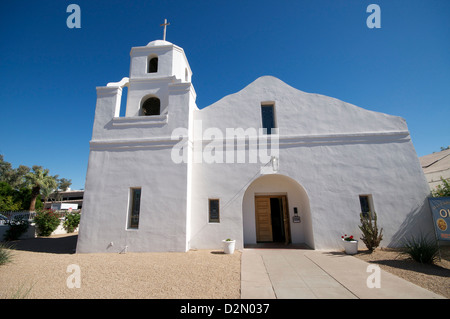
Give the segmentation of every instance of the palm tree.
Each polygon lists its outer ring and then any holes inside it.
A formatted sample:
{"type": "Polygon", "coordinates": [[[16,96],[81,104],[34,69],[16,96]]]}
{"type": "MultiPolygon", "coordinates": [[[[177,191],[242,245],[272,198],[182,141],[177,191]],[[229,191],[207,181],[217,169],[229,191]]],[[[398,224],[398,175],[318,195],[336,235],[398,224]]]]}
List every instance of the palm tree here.
{"type": "Polygon", "coordinates": [[[26,174],[25,177],[29,184],[32,190],[31,194],[30,211],[34,211],[37,197],[40,195],[41,189],[55,189],[57,185],[56,186],[56,181],[54,177],[49,174],[49,169],[44,169],[40,166],[35,165],[32,167],[32,171],[26,174]]]}
{"type": "Polygon", "coordinates": [[[44,199],[44,201],[43,203],[45,208],[45,204],[49,198],[54,192],[55,191],[55,187],[52,185],[47,185],[45,186],[41,186],[40,191],[41,194],[44,199]]]}

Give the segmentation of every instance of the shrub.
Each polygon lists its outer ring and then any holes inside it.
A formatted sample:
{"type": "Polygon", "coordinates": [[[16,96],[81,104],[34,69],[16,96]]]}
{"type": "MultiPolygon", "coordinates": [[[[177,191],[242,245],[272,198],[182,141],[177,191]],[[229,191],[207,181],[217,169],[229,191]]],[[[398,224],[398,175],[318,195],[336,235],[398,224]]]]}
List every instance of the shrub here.
{"type": "Polygon", "coordinates": [[[360,217],[361,224],[359,227],[363,234],[363,237],[360,238],[364,243],[371,253],[376,247],[378,247],[383,237],[382,232],[383,229],[378,230],[377,221],[377,216],[375,212],[370,213],[365,216],[361,212],[360,217]]]}
{"type": "Polygon", "coordinates": [[[442,184],[437,185],[435,189],[432,192],[432,196],[435,197],[449,197],[450,195],[450,179],[448,180],[444,179],[441,175],[440,179],[442,183],[442,184]]]}
{"type": "Polygon", "coordinates": [[[0,265],[6,264],[6,263],[11,261],[11,257],[12,255],[10,250],[4,244],[0,243],[0,265]]]}
{"type": "Polygon", "coordinates": [[[38,235],[41,236],[50,236],[53,231],[57,228],[60,223],[60,220],[58,214],[57,214],[51,210],[46,210],[48,211],[41,211],[37,212],[34,221],[37,227],[38,235]]]}
{"type": "Polygon", "coordinates": [[[7,241],[17,240],[23,234],[28,230],[29,224],[28,220],[26,219],[22,216],[15,216],[13,220],[8,221],[7,224],[9,227],[5,233],[4,236],[4,240],[7,241]]]}
{"type": "Polygon", "coordinates": [[[415,261],[426,264],[430,264],[434,262],[438,258],[439,248],[437,242],[434,240],[429,240],[422,235],[417,239],[412,238],[405,242],[405,253],[410,255],[415,261]]]}
{"type": "Polygon", "coordinates": [[[69,233],[72,233],[78,227],[80,220],[80,213],[71,213],[67,215],[66,214],[65,220],[63,224],[64,229],[69,233]]]}

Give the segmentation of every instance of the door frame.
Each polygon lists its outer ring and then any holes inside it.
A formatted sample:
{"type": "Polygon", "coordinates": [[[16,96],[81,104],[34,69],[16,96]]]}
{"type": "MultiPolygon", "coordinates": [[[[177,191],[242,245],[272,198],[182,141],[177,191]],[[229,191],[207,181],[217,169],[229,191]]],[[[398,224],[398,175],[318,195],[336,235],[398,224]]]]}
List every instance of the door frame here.
{"type": "MultiPolygon", "coordinates": [[[[254,194],[255,208],[255,217],[256,237],[257,235],[256,242],[263,242],[258,240],[258,227],[257,206],[256,202],[258,198],[265,198],[269,199],[269,212],[270,210],[270,198],[279,198],[281,201],[282,216],[282,220],[284,228],[284,238],[285,236],[284,244],[288,244],[291,243],[291,237],[290,222],[288,202],[287,198],[287,194],[270,194],[258,195],[254,194]]],[[[273,234],[272,236],[272,243],[273,241],[273,234]]],[[[271,226],[272,228],[272,223],[271,226]]]]}

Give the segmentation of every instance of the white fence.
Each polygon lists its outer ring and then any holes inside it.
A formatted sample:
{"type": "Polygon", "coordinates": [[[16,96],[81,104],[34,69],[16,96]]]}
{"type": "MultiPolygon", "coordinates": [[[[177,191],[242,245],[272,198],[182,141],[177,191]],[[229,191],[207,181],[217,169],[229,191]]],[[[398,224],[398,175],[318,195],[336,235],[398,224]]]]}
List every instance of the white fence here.
{"type": "MultiPolygon", "coordinates": [[[[8,212],[0,212],[0,241],[2,241],[5,233],[9,226],[7,221],[12,221],[16,218],[19,218],[27,220],[30,222],[29,230],[19,238],[21,239],[32,238],[36,237],[36,227],[33,222],[33,218],[36,216],[36,212],[24,211],[10,211],[8,212]]],[[[61,222],[57,229],[51,235],[62,234],[67,233],[63,227],[64,220],[66,215],[70,213],[69,211],[65,210],[59,211],[53,211],[58,214],[61,222]]],[[[72,213],[80,213],[82,210],[73,210],[72,213]]],[[[79,231],[76,227],[75,232],[79,231]]]]}
{"type": "Polygon", "coordinates": [[[9,221],[8,220],[12,221],[16,218],[20,218],[24,219],[31,220],[33,219],[36,213],[35,212],[25,211],[8,211],[6,212],[0,212],[0,225],[5,224],[9,221]]]}
{"type": "MultiPolygon", "coordinates": [[[[36,212],[32,211],[7,211],[5,212],[0,212],[0,225],[5,224],[6,224],[8,220],[12,221],[16,218],[20,218],[32,221],[36,215],[36,212]]],[[[58,214],[60,218],[64,218],[66,215],[70,213],[68,210],[56,210],[58,211],[54,211],[54,213],[58,214]]],[[[79,213],[82,211],[80,210],[73,210],[72,213],[79,213]]]]}

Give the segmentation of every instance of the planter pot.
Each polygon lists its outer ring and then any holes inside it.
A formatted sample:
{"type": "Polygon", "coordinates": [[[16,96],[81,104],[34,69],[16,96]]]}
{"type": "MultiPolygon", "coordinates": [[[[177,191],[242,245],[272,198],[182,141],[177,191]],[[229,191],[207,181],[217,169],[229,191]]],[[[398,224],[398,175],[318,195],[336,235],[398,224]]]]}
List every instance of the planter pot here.
{"type": "Polygon", "coordinates": [[[344,246],[346,254],[353,255],[357,253],[358,249],[358,241],[355,240],[351,241],[347,241],[342,239],[344,246]]]}
{"type": "Polygon", "coordinates": [[[223,242],[224,253],[227,254],[233,254],[235,249],[235,240],[228,241],[226,240],[221,241],[223,242]]]}

